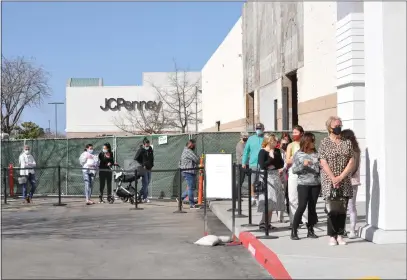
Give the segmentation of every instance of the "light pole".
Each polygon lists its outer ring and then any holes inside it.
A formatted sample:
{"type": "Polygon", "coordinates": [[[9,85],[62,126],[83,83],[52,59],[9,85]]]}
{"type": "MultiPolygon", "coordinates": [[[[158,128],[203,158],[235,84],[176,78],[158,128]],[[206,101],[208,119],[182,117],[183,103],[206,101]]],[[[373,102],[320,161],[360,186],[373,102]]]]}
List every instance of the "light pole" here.
{"type": "Polygon", "coordinates": [[[57,126],[58,128],[57,123],[57,107],[58,105],[62,105],[65,103],[63,102],[50,102],[47,104],[54,105],[55,105],[55,138],[57,138],[57,126]]]}
{"type": "Polygon", "coordinates": [[[202,90],[199,90],[197,85],[195,88],[195,115],[196,121],[195,128],[197,134],[198,132],[198,92],[202,93],[202,90]]]}

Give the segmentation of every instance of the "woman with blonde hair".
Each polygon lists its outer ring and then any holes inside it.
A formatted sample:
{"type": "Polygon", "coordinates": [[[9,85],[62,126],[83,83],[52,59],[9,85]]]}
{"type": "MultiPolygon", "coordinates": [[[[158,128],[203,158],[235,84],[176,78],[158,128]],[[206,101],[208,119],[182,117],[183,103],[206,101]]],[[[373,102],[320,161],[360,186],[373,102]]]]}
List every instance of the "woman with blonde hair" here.
{"type": "MultiPolygon", "coordinates": [[[[264,137],[262,144],[262,148],[259,152],[258,157],[258,163],[260,172],[267,170],[268,211],[268,221],[265,221],[265,194],[260,194],[259,198],[258,211],[263,213],[261,221],[259,225],[260,229],[265,229],[266,225],[271,228],[270,224],[273,211],[284,211],[285,207],[284,202],[285,197],[284,194],[284,190],[280,178],[279,171],[284,165],[280,150],[276,148],[277,140],[275,135],[267,133],[264,137]]],[[[258,180],[263,180],[264,175],[260,175],[258,180]]]]}
{"type": "MultiPolygon", "coordinates": [[[[353,189],[351,181],[351,177],[354,167],[354,152],[351,141],[341,137],[342,125],[342,120],[338,117],[331,117],[327,120],[326,125],[329,136],[322,140],[319,147],[319,155],[321,167],[321,181],[322,193],[327,202],[334,194],[336,198],[342,199],[346,204],[349,199],[353,197],[353,189]]],[[[346,214],[346,208],[343,214],[342,211],[334,213],[328,213],[327,232],[330,237],[329,245],[346,245],[347,243],[342,239],[345,232],[346,214]]]]}

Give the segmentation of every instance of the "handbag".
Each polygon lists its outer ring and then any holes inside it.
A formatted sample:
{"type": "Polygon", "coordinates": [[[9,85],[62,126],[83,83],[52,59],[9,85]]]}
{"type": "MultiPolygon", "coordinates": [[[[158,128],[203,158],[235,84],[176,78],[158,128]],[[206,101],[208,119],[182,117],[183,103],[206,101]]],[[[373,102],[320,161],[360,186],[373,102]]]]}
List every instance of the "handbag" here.
{"type": "Polygon", "coordinates": [[[257,171],[255,177],[254,183],[253,185],[254,189],[254,193],[257,195],[259,195],[265,192],[266,188],[264,184],[263,180],[259,180],[260,178],[259,164],[257,164],[257,171]]]}
{"type": "Polygon", "coordinates": [[[339,196],[339,190],[337,189],[332,189],[331,191],[331,195],[326,200],[326,208],[328,215],[333,215],[346,214],[347,212],[347,200],[343,197],[339,196]]]}

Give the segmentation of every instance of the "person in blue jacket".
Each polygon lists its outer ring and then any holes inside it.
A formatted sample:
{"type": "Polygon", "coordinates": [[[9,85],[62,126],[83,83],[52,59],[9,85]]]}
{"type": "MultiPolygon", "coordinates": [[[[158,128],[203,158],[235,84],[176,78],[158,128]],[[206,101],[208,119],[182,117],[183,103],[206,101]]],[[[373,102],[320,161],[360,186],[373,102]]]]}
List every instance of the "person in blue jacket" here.
{"type": "MultiPolygon", "coordinates": [[[[242,159],[242,167],[247,168],[246,164],[249,158],[249,165],[248,167],[254,171],[258,171],[258,154],[262,148],[262,144],[264,136],[264,125],[261,123],[257,123],[255,127],[256,130],[256,134],[249,137],[246,144],[243,154],[242,159]]],[[[254,192],[254,187],[253,185],[257,174],[252,174],[251,179],[251,191],[253,207],[257,205],[257,201],[254,192]]]]}

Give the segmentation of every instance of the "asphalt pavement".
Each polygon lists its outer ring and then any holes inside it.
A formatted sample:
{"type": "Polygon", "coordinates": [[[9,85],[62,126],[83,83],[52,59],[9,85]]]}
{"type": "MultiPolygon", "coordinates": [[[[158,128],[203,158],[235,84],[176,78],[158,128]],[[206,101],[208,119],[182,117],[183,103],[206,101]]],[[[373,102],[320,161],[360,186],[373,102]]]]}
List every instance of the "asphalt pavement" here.
{"type": "MultiPolygon", "coordinates": [[[[117,202],[113,204],[99,204],[86,207],[83,202],[74,202],[64,201],[69,204],[65,207],[55,207],[48,203],[27,206],[3,208],[2,215],[2,279],[158,279],[271,279],[270,275],[259,265],[244,247],[236,246],[201,247],[192,243],[203,236],[203,210],[189,210],[184,214],[173,214],[177,203],[158,201],[142,205],[145,210],[131,211],[128,203],[117,202]]],[[[230,235],[230,231],[208,210],[208,219],[209,233],[217,235],[230,235]]]]}

